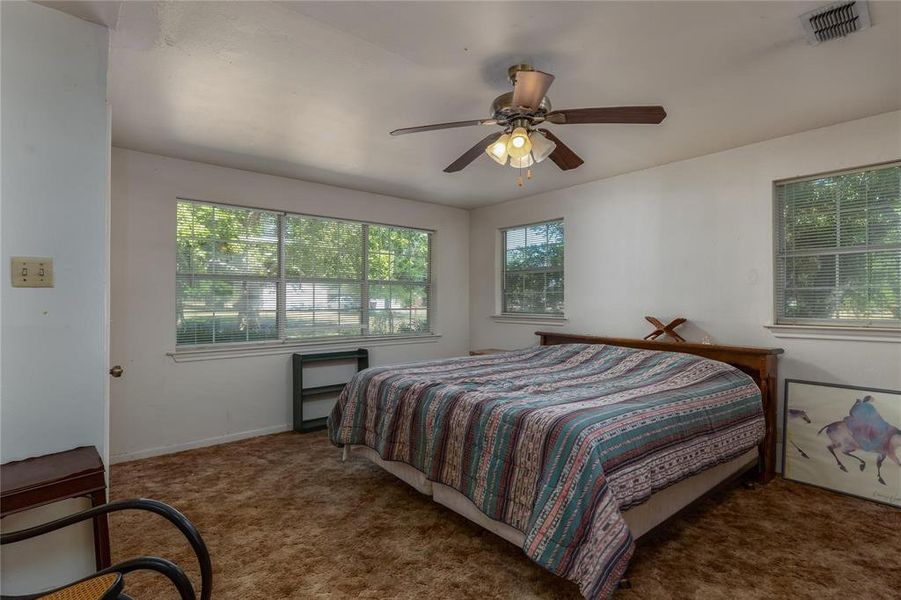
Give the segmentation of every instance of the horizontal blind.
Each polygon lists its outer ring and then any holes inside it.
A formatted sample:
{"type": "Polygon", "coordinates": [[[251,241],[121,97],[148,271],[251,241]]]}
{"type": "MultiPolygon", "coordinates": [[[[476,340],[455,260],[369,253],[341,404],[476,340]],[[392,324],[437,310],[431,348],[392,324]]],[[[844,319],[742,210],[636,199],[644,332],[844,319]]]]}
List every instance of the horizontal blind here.
{"type": "Polygon", "coordinates": [[[897,164],[777,184],[776,189],[776,256],[775,281],[777,322],[784,324],[826,324],[895,327],[901,326],[901,165],[897,164]]]}
{"type": "Polygon", "coordinates": [[[342,336],[380,336],[427,334],[431,332],[432,305],[431,252],[432,232],[422,230],[247,208],[226,206],[181,199],[177,203],[177,266],[176,271],[177,345],[201,345],[242,342],[284,341],[342,336]]]}
{"type": "Polygon", "coordinates": [[[363,334],[362,320],[363,254],[363,224],[359,223],[287,214],[285,221],[284,253],[285,257],[285,338],[310,338],[340,335],[358,336],[363,334]]]}
{"type": "Polygon", "coordinates": [[[430,307],[432,294],[431,275],[431,233],[424,231],[368,224],[367,237],[367,324],[370,335],[416,334],[430,331],[430,307]]]}
{"type": "Polygon", "coordinates": [[[185,201],[177,201],[177,265],[176,272],[177,344],[206,344],[278,339],[277,301],[279,274],[278,236],[279,218],[277,213],[185,201]]]}
{"type": "Polygon", "coordinates": [[[563,313],[564,303],[564,225],[562,219],[503,230],[503,248],[502,313],[542,314],[559,315],[563,313]]]}

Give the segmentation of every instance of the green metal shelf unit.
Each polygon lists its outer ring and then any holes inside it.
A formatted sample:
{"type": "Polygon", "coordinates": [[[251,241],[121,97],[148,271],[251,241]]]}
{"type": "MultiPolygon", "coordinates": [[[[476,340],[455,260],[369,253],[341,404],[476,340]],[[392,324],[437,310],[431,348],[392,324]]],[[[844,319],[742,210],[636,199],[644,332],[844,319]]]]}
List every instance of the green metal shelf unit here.
{"type": "Polygon", "coordinates": [[[327,417],[311,419],[304,419],[303,402],[313,396],[339,392],[343,389],[346,383],[307,387],[303,388],[303,368],[310,363],[330,361],[336,361],[356,359],[358,372],[369,367],[369,354],[367,349],[359,348],[355,350],[309,354],[294,353],[292,358],[293,370],[293,427],[295,431],[304,433],[324,429],[327,425],[327,417]]]}

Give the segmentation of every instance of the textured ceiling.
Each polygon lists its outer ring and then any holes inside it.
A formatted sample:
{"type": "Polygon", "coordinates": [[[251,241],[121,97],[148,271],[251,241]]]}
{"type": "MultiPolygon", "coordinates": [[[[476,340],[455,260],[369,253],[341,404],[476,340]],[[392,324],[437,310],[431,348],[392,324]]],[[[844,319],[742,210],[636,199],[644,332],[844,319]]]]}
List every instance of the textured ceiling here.
{"type": "Polygon", "coordinates": [[[872,29],[814,47],[806,44],[797,16],[822,3],[756,2],[358,2],[124,2],[115,10],[80,8],[83,17],[112,23],[110,88],[114,145],[172,156],[462,207],[485,205],[901,108],[901,2],[871,3],[872,29]],[[386,132],[399,127],[486,117],[492,98],[510,89],[505,76],[507,65],[525,61],[558,76],[549,94],[555,108],[662,103],[670,116],[660,125],[551,125],[555,133],[586,160],[582,168],[563,173],[549,161],[535,167],[535,177],[522,189],[515,187],[515,171],[481,157],[461,173],[445,174],[441,170],[490,130],[476,127],[391,138],[386,132]]]}

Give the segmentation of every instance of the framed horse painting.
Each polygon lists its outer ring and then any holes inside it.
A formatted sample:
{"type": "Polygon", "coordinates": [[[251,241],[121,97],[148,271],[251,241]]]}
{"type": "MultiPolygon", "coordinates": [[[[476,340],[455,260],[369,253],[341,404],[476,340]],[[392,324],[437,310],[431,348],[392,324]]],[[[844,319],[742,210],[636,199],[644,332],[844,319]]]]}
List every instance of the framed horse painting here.
{"type": "Polygon", "coordinates": [[[845,493],[901,508],[901,391],[896,391],[830,384],[790,379],[785,382],[784,442],[783,447],[783,476],[787,479],[845,493]]]}

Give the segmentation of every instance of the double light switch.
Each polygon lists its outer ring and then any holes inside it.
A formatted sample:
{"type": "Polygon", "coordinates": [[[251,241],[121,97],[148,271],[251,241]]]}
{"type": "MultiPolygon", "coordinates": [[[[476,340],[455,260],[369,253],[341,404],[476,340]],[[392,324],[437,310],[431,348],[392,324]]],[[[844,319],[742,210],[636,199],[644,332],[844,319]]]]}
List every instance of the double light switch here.
{"type": "Polygon", "coordinates": [[[49,257],[13,257],[11,260],[11,281],[13,287],[53,287],[53,259],[49,257]]]}

